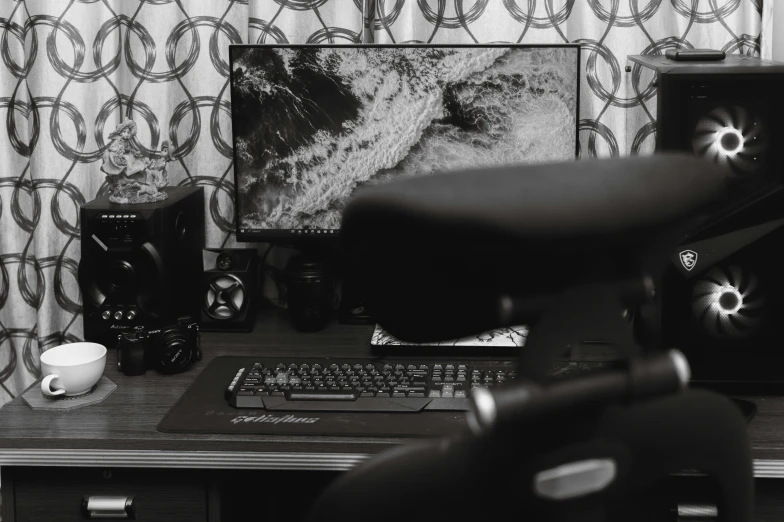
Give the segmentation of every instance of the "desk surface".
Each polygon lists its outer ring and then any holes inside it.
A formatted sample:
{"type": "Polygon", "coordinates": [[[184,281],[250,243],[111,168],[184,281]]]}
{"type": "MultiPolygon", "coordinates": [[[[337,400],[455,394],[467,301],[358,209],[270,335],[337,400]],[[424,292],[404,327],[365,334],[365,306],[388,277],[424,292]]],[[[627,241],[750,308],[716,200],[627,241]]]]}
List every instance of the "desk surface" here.
{"type": "MultiPolygon", "coordinates": [[[[252,333],[204,333],[202,343],[204,359],[185,373],[177,375],[161,375],[153,372],[137,377],[127,377],[116,370],[116,352],[109,350],[105,374],[119,386],[112,395],[102,403],[66,412],[32,410],[19,397],[0,409],[0,466],[9,465],[199,468],[254,469],[310,469],[341,470],[350,468],[374,454],[406,441],[400,438],[236,435],[161,433],[155,427],[211,359],[223,355],[257,356],[264,357],[320,355],[364,357],[369,355],[369,341],[373,327],[333,324],[317,334],[305,334],[294,331],[279,311],[267,309],[252,333]]],[[[757,403],[759,410],[750,428],[754,452],[756,474],[761,477],[784,478],[784,397],[746,397],[757,403]]]]}

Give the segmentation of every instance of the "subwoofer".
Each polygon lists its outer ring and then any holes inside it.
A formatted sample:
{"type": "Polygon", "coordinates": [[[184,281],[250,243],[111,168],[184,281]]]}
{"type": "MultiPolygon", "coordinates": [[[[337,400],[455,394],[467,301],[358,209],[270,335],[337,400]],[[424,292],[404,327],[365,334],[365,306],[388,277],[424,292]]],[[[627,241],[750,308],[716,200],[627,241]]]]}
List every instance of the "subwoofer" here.
{"type": "Polygon", "coordinates": [[[720,386],[757,383],[784,383],[784,351],[779,347],[784,339],[784,257],[779,246],[784,239],[784,126],[784,65],[747,56],[730,55],[721,62],[675,62],[663,56],[630,56],[626,71],[630,108],[627,115],[628,141],[632,155],[684,150],[726,167],[734,173],[732,193],[726,204],[715,209],[698,230],[689,234],[671,256],[671,262],[658,283],[656,326],[659,346],[680,348],[688,357],[695,382],[720,386]]]}
{"type": "Polygon", "coordinates": [[[209,331],[252,331],[256,317],[257,303],[260,294],[259,283],[259,259],[256,249],[203,249],[203,277],[201,305],[201,329],[209,331]]]}
{"type": "Polygon", "coordinates": [[[84,335],[86,340],[103,344],[111,348],[115,346],[119,332],[140,327],[155,328],[176,324],[178,317],[187,316],[195,319],[199,317],[199,283],[201,276],[201,251],[204,241],[204,200],[202,187],[167,187],[168,199],[156,203],[125,205],[111,203],[106,195],[83,205],[80,210],[81,230],[81,259],[78,272],[84,311],[84,335]]]}

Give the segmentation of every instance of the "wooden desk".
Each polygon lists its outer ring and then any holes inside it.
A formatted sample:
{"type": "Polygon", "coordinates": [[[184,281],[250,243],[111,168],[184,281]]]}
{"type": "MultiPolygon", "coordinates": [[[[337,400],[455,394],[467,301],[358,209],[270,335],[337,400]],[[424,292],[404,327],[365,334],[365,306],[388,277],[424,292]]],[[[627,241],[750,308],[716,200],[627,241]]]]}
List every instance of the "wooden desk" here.
{"type": "MultiPolygon", "coordinates": [[[[258,436],[210,435],[162,433],[155,430],[158,423],[211,359],[221,355],[270,356],[368,356],[371,327],[334,324],[314,335],[295,332],[279,311],[267,311],[252,334],[203,333],[204,360],[182,375],[161,375],[151,371],[140,377],[126,377],[116,370],[116,353],[110,349],[105,373],[119,388],[103,403],[67,412],[32,411],[19,397],[0,410],[0,470],[2,474],[3,522],[31,520],[82,520],[78,506],[84,494],[137,494],[140,504],[139,520],[217,520],[231,518],[232,510],[225,499],[247,498],[262,505],[259,495],[273,499],[277,507],[288,500],[303,511],[311,497],[340,471],[349,469],[367,458],[406,440],[397,438],[258,436]]],[[[784,478],[784,397],[753,397],[760,409],[750,428],[753,441],[756,473],[759,478],[784,478]]],[[[761,481],[760,493],[770,490],[765,505],[780,505],[777,481],[761,481]]]]}

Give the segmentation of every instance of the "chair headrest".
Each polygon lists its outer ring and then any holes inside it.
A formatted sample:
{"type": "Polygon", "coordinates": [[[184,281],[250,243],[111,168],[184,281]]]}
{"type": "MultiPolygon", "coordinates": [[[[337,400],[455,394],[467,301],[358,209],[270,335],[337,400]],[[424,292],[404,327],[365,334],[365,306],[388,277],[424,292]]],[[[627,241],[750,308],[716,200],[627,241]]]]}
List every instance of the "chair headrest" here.
{"type": "Polygon", "coordinates": [[[364,283],[366,302],[384,328],[405,341],[429,341],[459,337],[498,327],[498,297],[510,293],[524,294],[556,292],[578,282],[616,277],[619,271],[657,270],[646,265],[661,250],[661,268],[693,220],[725,201],[731,172],[690,155],[660,155],[654,156],[471,170],[405,179],[358,190],[344,211],[341,234],[352,269],[364,283]]]}

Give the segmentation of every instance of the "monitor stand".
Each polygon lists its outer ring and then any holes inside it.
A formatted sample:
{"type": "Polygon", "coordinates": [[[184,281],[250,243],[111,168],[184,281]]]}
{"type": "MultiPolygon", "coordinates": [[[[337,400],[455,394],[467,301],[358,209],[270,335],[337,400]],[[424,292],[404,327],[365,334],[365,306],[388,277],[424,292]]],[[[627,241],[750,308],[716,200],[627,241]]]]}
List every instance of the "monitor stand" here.
{"type": "Polygon", "coordinates": [[[342,289],[338,316],[340,324],[359,325],[370,325],[375,324],[375,320],[370,314],[362,299],[360,289],[360,285],[351,273],[345,273],[342,285],[342,289]]]}

